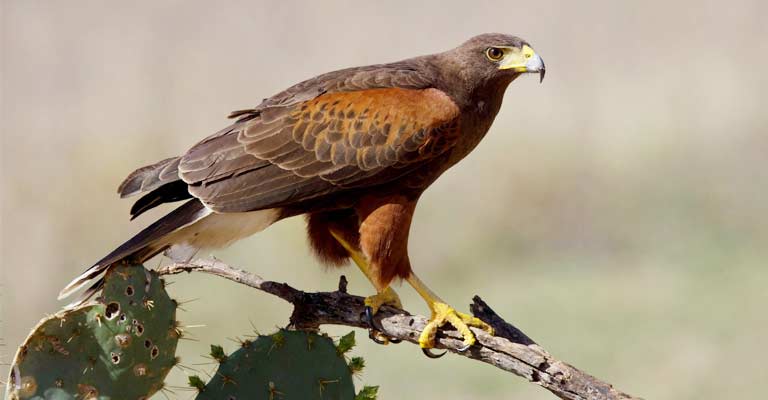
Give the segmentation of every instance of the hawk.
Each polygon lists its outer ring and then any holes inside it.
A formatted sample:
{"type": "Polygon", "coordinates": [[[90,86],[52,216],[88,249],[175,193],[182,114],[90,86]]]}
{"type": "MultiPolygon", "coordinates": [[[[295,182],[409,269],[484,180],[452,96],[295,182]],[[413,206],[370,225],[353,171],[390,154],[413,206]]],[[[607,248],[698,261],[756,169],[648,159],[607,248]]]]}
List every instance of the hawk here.
{"type": "Polygon", "coordinates": [[[258,232],[283,219],[304,214],[311,248],[324,264],[341,265],[351,259],[371,281],[377,293],[365,299],[367,321],[374,328],[372,316],[384,304],[402,308],[397,294],[389,285],[396,279],[405,280],[426,300],[432,317],[418,340],[428,356],[438,328],[448,322],[463,334],[465,349],[476,342],[470,326],[492,331],[489,326],[475,317],[456,311],[425,285],[413,271],[408,255],[409,228],[420,195],[444,172],[466,156],[484,138],[500,108],[507,85],[524,73],[538,73],[542,81],[546,70],[542,60],[524,39],[504,34],[484,34],[472,38],[452,50],[386,64],[350,68],[323,74],[295,85],[267,99],[254,108],[232,112],[233,124],[197,143],[185,153],[136,170],[117,189],[121,197],[143,194],[130,209],[133,218],[163,203],[186,201],[97,262],[62,290],[60,299],[90,284],[84,295],[86,299],[101,288],[104,270],[124,259],[143,262],[161,252],[178,261],[188,261],[200,249],[220,248],[258,232]]]}

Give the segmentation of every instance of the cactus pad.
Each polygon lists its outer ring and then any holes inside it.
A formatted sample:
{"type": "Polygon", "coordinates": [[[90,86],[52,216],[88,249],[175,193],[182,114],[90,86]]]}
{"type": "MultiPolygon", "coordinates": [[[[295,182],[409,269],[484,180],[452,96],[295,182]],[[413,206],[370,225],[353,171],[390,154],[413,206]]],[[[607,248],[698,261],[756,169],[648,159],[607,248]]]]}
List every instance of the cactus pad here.
{"type": "MultiPolygon", "coordinates": [[[[211,381],[204,385],[198,377],[190,377],[190,385],[196,388],[199,392],[196,400],[219,399],[243,400],[248,399],[261,400],[323,399],[354,399],[353,371],[343,354],[351,348],[350,341],[354,344],[354,333],[344,337],[344,346],[337,347],[329,337],[311,332],[281,330],[271,335],[260,336],[256,339],[244,341],[240,349],[224,357],[211,356],[220,364],[211,381]]],[[[212,353],[219,354],[220,347],[212,345],[212,353]]]]}
{"type": "Polygon", "coordinates": [[[96,300],[74,309],[66,309],[41,321],[19,349],[14,359],[9,381],[7,399],[57,400],[74,399],[100,400],[113,399],[146,399],[163,387],[163,380],[177,361],[175,353],[180,333],[175,320],[176,304],[165,291],[163,281],[153,272],[148,271],[139,265],[120,264],[110,269],[105,278],[105,286],[101,296],[96,300]]]}

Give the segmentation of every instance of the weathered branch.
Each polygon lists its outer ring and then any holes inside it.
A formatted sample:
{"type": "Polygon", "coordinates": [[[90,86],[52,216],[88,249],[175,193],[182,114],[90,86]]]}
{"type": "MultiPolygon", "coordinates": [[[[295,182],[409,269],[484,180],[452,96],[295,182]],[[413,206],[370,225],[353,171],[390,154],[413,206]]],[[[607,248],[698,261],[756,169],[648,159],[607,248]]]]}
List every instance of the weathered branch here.
{"type": "MultiPolygon", "coordinates": [[[[478,343],[464,353],[457,350],[462,346],[462,338],[456,330],[443,329],[436,339],[436,346],[466,357],[484,362],[506,371],[511,372],[543,387],[562,399],[587,400],[637,399],[616,389],[610,385],[566,363],[556,359],[522,332],[498,316],[489,306],[476,296],[471,307],[473,314],[494,327],[497,335],[492,336],[481,330],[472,328],[478,343]]],[[[183,272],[202,272],[219,276],[252,287],[279,297],[293,304],[294,309],[290,319],[292,326],[298,329],[317,329],[320,325],[329,324],[368,328],[360,317],[364,310],[364,298],[346,293],[346,281],[343,276],[337,291],[308,293],[294,288],[287,284],[265,280],[254,274],[230,266],[218,260],[199,259],[188,263],[177,263],[162,267],[157,271],[164,276],[183,272]]],[[[427,323],[427,318],[384,306],[375,317],[384,335],[418,344],[418,336],[427,323]]]]}

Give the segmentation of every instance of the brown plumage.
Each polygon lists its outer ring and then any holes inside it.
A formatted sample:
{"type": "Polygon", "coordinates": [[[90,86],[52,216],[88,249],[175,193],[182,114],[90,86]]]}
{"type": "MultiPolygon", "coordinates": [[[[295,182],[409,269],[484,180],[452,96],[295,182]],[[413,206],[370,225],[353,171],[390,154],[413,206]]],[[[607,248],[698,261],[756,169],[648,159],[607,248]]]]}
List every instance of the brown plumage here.
{"type": "MultiPolygon", "coordinates": [[[[366,259],[369,277],[380,293],[395,277],[408,278],[412,272],[407,252],[409,227],[420,194],[446,170],[467,155],[485,135],[500,107],[506,86],[525,71],[543,73],[543,63],[523,40],[509,35],[487,34],[473,38],[453,50],[392,63],[346,69],[324,74],[296,85],[265,100],[257,107],[231,113],[236,122],[193,146],[185,153],[136,170],[125,179],[118,191],[122,197],[145,193],[131,208],[132,218],[162,203],[190,199],[184,205],[133,237],[72,282],[61,294],[69,294],[115,262],[129,257],[141,262],[166,249],[173,258],[189,258],[200,248],[221,246],[258,231],[281,219],[306,214],[310,243],[321,260],[332,265],[341,265],[356,251],[366,259]],[[504,56],[496,59],[497,49],[504,56]]],[[[98,281],[87,294],[99,288],[98,281]]]]}
{"type": "Polygon", "coordinates": [[[189,193],[217,212],[240,212],[293,205],[347,189],[378,185],[396,178],[441,154],[456,140],[458,109],[448,96],[433,88],[418,90],[388,88],[322,94],[315,98],[293,106],[271,110],[269,117],[263,115],[246,121],[238,131],[209,139],[195,146],[182,158],[178,168],[180,178],[189,184],[189,193]]]}

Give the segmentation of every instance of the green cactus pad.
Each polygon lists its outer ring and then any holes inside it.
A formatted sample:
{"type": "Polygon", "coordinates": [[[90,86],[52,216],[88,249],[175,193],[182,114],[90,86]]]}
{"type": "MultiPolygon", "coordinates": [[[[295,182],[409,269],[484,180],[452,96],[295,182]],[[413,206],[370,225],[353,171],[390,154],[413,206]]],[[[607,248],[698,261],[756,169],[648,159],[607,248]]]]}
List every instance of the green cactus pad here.
{"type": "Polygon", "coordinates": [[[193,385],[199,392],[196,400],[219,399],[244,400],[286,400],[299,399],[304,400],[319,399],[326,400],[337,399],[350,400],[355,398],[352,374],[343,353],[349,350],[349,335],[344,348],[340,350],[329,337],[310,332],[281,330],[269,336],[260,336],[254,340],[245,341],[240,349],[222,359],[211,381],[203,386],[197,378],[193,385]]]}
{"type": "Polygon", "coordinates": [[[140,265],[121,264],[110,269],[105,278],[105,287],[99,299],[74,309],[64,310],[41,321],[19,349],[14,359],[8,383],[8,399],[56,400],[75,399],[145,399],[162,388],[165,377],[176,362],[175,353],[180,333],[175,320],[176,304],[165,291],[163,281],[153,272],[148,271],[140,265]]]}

